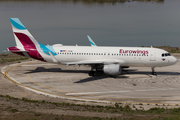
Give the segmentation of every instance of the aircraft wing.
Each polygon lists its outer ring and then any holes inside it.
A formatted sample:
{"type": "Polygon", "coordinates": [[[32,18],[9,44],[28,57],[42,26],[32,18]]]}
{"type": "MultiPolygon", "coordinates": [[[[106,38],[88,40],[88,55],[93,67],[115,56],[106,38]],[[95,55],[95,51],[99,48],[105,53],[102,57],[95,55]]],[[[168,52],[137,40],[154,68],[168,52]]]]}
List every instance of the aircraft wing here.
{"type": "Polygon", "coordinates": [[[107,60],[91,60],[85,61],[87,60],[75,62],[71,62],[65,63],[68,65],[91,65],[104,64],[123,64],[127,63],[123,60],[114,60],[108,59],[110,60],[105,59],[107,60]]]}

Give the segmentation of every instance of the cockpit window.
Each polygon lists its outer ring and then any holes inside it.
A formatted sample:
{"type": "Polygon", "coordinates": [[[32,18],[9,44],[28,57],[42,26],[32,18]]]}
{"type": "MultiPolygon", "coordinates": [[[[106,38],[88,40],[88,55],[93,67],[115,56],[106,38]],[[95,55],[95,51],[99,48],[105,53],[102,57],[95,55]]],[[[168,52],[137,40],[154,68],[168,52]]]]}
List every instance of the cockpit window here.
{"type": "Polygon", "coordinates": [[[163,52],[162,57],[171,56],[171,54],[169,53],[164,53],[163,52]]]}

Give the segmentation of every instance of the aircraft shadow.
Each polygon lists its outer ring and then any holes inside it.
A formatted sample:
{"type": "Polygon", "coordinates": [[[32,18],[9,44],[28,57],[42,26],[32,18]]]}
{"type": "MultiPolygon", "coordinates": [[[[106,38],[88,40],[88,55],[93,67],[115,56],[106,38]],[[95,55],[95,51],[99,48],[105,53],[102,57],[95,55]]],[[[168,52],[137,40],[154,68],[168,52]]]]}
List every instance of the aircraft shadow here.
{"type": "Polygon", "coordinates": [[[80,80],[73,83],[81,83],[90,82],[103,79],[108,77],[109,76],[104,76],[98,77],[100,76],[96,77],[98,76],[94,76],[90,77],[83,79],[80,80]]]}
{"type": "Polygon", "coordinates": [[[114,79],[119,78],[130,78],[127,76],[119,76],[115,77],[107,75],[103,75],[105,76],[95,76],[86,78],[75,82],[73,83],[81,83],[90,82],[103,79],[106,78],[116,78],[114,79]]]}
{"type": "MultiPolygon", "coordinates": [[[[38,67],[34,70],[26,70],[28,71],[23,74],[27,74],[32,73],[49,72],[53,72],[68,73],[83,73],[88,74],[89,72],[89,70],[63,70],[60,68],[49,68],[47,69],[43,67],[38,67]]],[[[74,82],[75,83],[82,83],[89,82],[97,80],[100,80],[106,78],[116,78],[114,79],[119,78],[130,78],[127,76],[110,76],[103,73],[105,72],[101,71],[97,71],[95,76],[90,76],[84,79],[82,79],[78,81],[74,82]]]]}
{"type": "MultiPolygon", "coordinates": [[[[87,73],[88,75],[89,71],[90,70],[63,70],[60,68],[47,68],[49,69],[42,67],[38,67],[34,70],[26,70],[29,71],[24,74],[28,74],[31,73],[46,72],[55,72],[70,73],[87,73]]],[[[136,74],[140,74],[138,75],[143,74],[141,75],[145,74],[148,75],[146,74],[151,74],[151,71],[146,72],[148,71],[143,72],[145,71],[138,71],[138,69],[123,69],[122,71],[122,75],[126,74],[126,75],[130,74],[128,75],[136,74]]],[[[157,72],[157,75],[180,75],[180,73],[178,72],[157,72]]],[[[104,75],[103,71],[98,71],[96,75],[97,76],[104,76],[105,74],[104,75]]],[[[120,76],[121,75],[114,77],[116,78],[123,78],[120,76]]],[[[107,76],[109,77],[108,74],[107,76]]]]}
{"type": "MultiPolygon", "coordinates": [[[[105,72],[101,71],[96,72],[96,75],[94,76],[90,76],[84,79],[82,79],[78,81],[74,82],[75,83],[83,83],[95,81],[104,79],[105,78],[115,78],[113,79],[120,78],[128,78],[130,77],[126,75],[134,75],[132,74],[136,75],[134,74],[139,75],[151,75],[151,71],[147,72],[139,71],[136,69],[124,69],[126,70],[122,70],[122,74],[117,76],[110,76],[103,73],[105,72]],[[127,76],[122,76],[125,75],[127,76]]],[[[47,69],[43,67],[38,67],[34,70],[26,70],[29,71],[24,74],[27,74],[32,73],[47,72],[53,72],[68,73],[83,73],[88,74],[89,72],[89,70],[63,70],[60,68],[49,68],[47,69]]],[[[180,75],[180,73],[176,72],[157,72],[157,76],[160,75],[180,75]]]]}
{"type": "MultiPolygon", "coordinates": [[[[122,74],[132,75],[133,74],[146,75],[151,75],[151,71],[147,72],[148,71],[143,72],[145,71],[139,71],[136,69],[133,69],[129,70],[123,70],[122,74]]],[[[158,72],[157,70],[156,74],[159,75],[180,75],[180,73],[178,72],[158,72]]]]}
{"type": "Polygon", "coordinates": [[[24,73],[26,74],[33,73],[46,72],[59,72],[64,73],[62,72],[67,73],[87,73],[88,75],[89,71],[90,70],[63,70],[60,68],[49,68],[47,69],[43,67],[38,67],[34,70],[26,70],[29,71],[24,73]]]}
{"type": "Polygon", "coordinates": [[[127,76],[112,76],[104,74],[104,72],[102,71],[95,72],[97,73],[95,74],[97,75],[93,76],[83,79],[80,80],[73,83],[81,83],[90,82],[103,79],[106,78],[116,78],[114,79],[119,78],[130,78],[127,76]]]}
{"type": "Polygon", "coordinates": [[[177,75],[180,75],[180,73],[178,72],[157,72],[157,75],[175,75],[173,76],[177,75]]]}

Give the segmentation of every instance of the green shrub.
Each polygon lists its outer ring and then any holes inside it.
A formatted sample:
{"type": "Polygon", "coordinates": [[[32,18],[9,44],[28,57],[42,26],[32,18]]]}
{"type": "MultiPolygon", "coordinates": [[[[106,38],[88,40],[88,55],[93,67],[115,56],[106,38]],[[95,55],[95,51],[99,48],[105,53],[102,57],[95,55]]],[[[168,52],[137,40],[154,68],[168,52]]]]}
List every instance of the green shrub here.
{"type": "Polygon", "coordinates": [[[119,108],[119,105],[116,101],[115,106],[115,108],[119,108]]]}
{"type": "Polygon", "coordinates": [[[10,110],[14,113],[15,112],[19,112],[17,111],[19,110],[15,109],[10,110]]]}

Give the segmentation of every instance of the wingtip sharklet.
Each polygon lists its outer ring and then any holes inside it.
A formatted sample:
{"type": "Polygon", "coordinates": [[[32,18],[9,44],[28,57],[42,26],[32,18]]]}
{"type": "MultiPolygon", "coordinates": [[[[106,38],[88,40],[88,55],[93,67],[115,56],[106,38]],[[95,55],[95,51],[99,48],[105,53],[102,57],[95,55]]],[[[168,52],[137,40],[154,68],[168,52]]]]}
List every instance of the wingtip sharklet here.
{"type": "Polygon", "coordinates": [[[93,47],[96,46],[97,46],[88,34],[87,36],[89,41],[92,47],[93,45],[93,47]]]}

